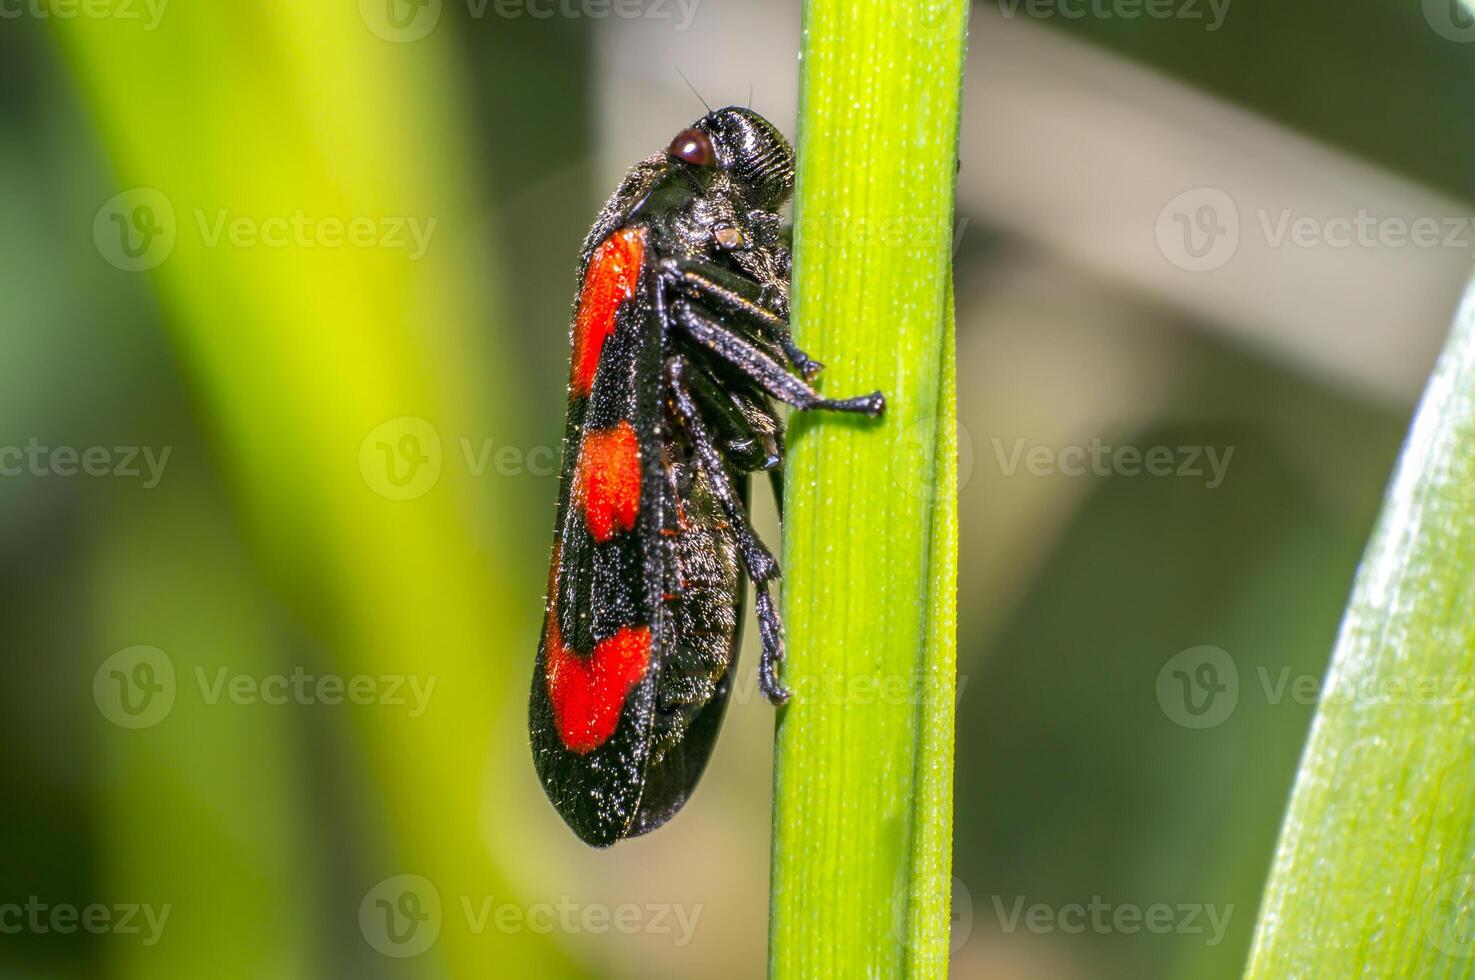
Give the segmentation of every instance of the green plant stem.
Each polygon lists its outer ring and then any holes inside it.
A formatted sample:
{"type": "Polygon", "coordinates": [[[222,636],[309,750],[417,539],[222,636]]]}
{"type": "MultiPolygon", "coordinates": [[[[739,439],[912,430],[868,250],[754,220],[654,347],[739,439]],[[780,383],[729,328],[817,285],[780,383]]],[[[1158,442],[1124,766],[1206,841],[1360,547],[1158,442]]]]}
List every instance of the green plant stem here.
{"type": "Polygon", "coordinates": [[[1475,967],[1475,933],[1469,928],[1475,893],[1475,731],[1467,688],[1475,672],[1475,492],[1469,468],[1469,449],[1475,436],[1475,291],[1472,286],[1413,423],[1345,615],[1267,885],[1247,971],[1249,977],[1469,977],[1475,967]]]}
{"type": "Polygon", "coordinates": [[[944,976],[948,962],[957,529],[950,278],[952,206],[967,4],[952,1],[909,4],[812,0],[805,5],[796,226],[794,315],[800,343],[828,365],[823,389],[836,396],[882,388],[889,401],[883,421],[809,415],[793,418],[786,493],[785,584],[789,653],[784,680],[796,694],[780,718],[776,752],[770,965],[774,977],[944,976]]]}

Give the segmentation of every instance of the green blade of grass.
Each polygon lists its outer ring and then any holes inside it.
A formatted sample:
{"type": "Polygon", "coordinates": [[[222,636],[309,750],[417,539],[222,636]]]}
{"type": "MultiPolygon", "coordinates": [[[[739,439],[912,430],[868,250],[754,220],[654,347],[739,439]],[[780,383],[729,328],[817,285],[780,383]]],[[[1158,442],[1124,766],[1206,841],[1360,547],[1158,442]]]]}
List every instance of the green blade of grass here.
{"type": "Polygon", "coordinates": [[[780,721],[776,751],[770,966],[773,976],[945,976],[948,952],[956,573],[956,490],[950,278],[952,199],[967,5],[960,2],[882,4],[844,0],[810,0],[805,9],[796,220],[794,317],[800,342],[830,367],[822,382],[827,394],[850,395],[880,387],[889,400],[883,421],[795,416],[787,472],[785,558],[789,658],[783,680],[795,693],[780,721]]]}
{"type": "Polygon", "coordinates": [[[129,650],[146,651],[142,662],[169,679],[168,694],[150,693],[142,703],[153,710],[130,719],[124,707],[136,692],[118,692],[106,675],[98,697],[97,746],[103,772],[105,817],[99,821],[106,889],[128,901],[151,905],[156,915],[135,942],[124,932],[102,947],[106,975],[122,980],[209,976],[223,980],[266,976],[286,980],[311,977],[330,954],[309,922],[321,889],[301,872],[311,865],[311,837],[302,824],[306,767],[292,737],[299,715],[195,695],[200,675],[264,676],[283,669],[283,652],[272,630],[268,601],[250,575],[249,565],[209,483],[182,462],[157,489],[113,508],[97,553],[94,601],[98,616],[87,664],[110,674],[129,650]]]}
{"type": "Polygon", "coordinates": [[[1471,288],[1417,413],[1346,611],[1266,889],[1246,975],[1252,977],[1465,977],[1475,970],[1475,741],[1469,690],[1475,675],[1475,487],[1471,480],[1469,451],[1475,436],[1475,292],[1471,288]]]}
{"type": "MultiPolygon", "coordinates": [[[[504,765],[500,747],[522,737],[524,711],[505,691],[526,686],[525,660],[507,653],[537,642],[516,629],[516,571],[496,561],[505,527],[484,520],[516,493],[507,481],[481,480],[461,461],[462,441],[509,430],[505,408],[494,403],[518,383],[485,316],[495,264],[481,251],[474,159],[464,137],[471,118],[448,27],[416,40],[383,23],[384,4],[221,3],[172,5],[156,31],[139,31],[119,19],[67,18],[56,28],[123,186],[150,192],[147,222],[172,231],[172,247],[151,270],[182,365],[270,588],[309,632],[339,678],[398,678],[400,697],[339,708],[360,753],[340,759],[348,781],[363,775],[371,806],[354,816],[368,843],[348,854],[345,888],[322,913],[335,930],[349,922],[348,950],[402,976],[580,976],[554,937],[530,930],[488,930],[462,911],[481,897],[516,895],[511,872],[527,851],[509,800],[527,771],[525,757],[504,765]],[[425,908],[404,929],[395,908],[425,908]],[[407,693],[415,683],[427,694],[411,711],[407,693]]],[[[135,199],[117,217],[145,218],[135,199]]]]}

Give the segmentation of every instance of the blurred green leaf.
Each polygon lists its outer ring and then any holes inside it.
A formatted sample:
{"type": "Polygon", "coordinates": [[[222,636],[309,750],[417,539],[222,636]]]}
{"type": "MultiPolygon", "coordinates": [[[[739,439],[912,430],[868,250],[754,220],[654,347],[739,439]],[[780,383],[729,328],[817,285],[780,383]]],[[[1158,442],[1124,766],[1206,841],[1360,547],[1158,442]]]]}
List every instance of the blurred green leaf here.
{"type": "Polygon", "coordinates": [[[570,967],[550,938],[524,930],[476,930],[461,900],[512,893],[502,869],[516,860],[516,814],[497,811],[523,773],[492,765],[493,732],[522,729],[521,709],[502,692],[521,687],[531,638],[512,628],[513,573],[498,560],[502,541],[481,513],[511,492],[505,481],[477,481],[462,441],[497,432],[508,363],[481,328],[489,314],[489,258],[481,244],[454,54],[444,30],[413,40],[379,17],[383,4],[307,5],[274,0],[171,6],[152,33],[123,21],[68,20],[57,26],[112,156],[124,196],[102,207],[97,248],[113,263],[173,232],[173,245],[154,271],[177,346],[270,585],[326,648],[341,675],[412,677],[436,687],[423,715],[386,705],[351,714],[373,783],[372,811],[385,814],[391,846],[359,865],[353,907],[331,910],[350,922],[376,883],[406,873],[422,876],[442,901],[435,951],[405,965],[433,975],[442,960],[454,975],[559,975],[570,967]]]}
{"type": "Polygon", "coordinates": [[[1350,976],[1465,977],[1475,972],[1475,731],[1471,724],[1471,686],[1475,681],[1475,491],[1470,448],[1475,437],[1475,294],[1470,289],[1413,422],[1343,620],[1264,896],[1247,977],[1350,976]]]}

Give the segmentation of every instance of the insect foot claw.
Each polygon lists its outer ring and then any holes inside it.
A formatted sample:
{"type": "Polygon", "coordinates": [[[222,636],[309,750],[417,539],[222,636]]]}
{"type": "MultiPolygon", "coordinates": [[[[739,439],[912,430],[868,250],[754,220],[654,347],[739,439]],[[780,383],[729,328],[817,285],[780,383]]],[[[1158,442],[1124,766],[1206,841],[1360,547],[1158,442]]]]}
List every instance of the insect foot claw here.
{"type": "Polygon", "coordinates": [[[780,707],[788,703],[792,696],[791,692],[780,684],[776,679],[760,671],[760,688],[765,698],[775,707],[780,707]]]}
{"type": "Polygon", "coordinates": [[[868,395],[842,399],[820,399],[810,407],[861,414],[874,418],[883,414],[886,406],[885,396],[878,390],[868,395]]]}

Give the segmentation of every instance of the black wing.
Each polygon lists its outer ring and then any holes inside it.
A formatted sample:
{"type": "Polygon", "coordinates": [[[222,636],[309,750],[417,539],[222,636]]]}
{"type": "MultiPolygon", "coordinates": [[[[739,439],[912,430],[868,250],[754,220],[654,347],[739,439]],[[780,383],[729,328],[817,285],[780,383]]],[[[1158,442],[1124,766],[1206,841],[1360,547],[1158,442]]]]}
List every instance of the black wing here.
{"type": "Polygon", "coordinates": [[[530,699],[530,729],[535,765],[550,800],[576,833],[590,844],[603,847],[627,835],[637,819],[649,756],[666,627],[661,595],[669,549],[660,533],[665,493],[658,420],[661,413],[661,341],[653,260],[643,263],[633,297],[617,309],[612,330],[603,343],[588,396],[571,393],[550,588],[530,699]],[[639,497],[632,524],[597,540],[590,528],[577,477],[581,455],[594,438],[624,425],[633,431],[638,452],[639,497]],[[636,676],[631,651],[643,645],[643,665],[636,676]],[[611,672],[633,681],[633,686],[607,683],[611,672]],[[620,655],[600,664],[598,653],[611,650],[620,655]]]}

